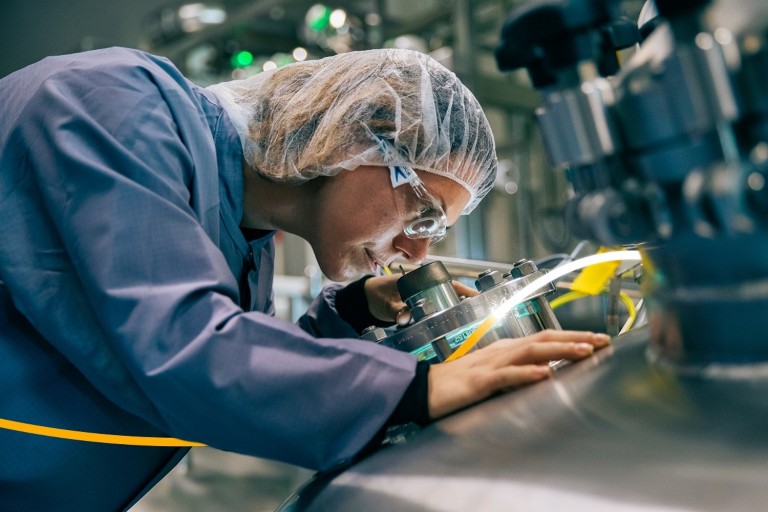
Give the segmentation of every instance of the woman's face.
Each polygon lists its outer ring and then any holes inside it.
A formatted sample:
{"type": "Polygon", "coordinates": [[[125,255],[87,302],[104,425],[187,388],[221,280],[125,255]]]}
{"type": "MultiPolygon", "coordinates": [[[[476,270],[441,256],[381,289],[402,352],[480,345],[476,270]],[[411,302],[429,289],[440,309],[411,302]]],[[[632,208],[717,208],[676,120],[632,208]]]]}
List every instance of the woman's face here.
{"type": "MultiPolygon", "coordinates": [[[[395,191],[390,184],[389,171],[386,167],[374,166],[362,166],[352,171],[344,171],[333,177],[327,179],[318,191],[319,198],[315,228],[306,238],[312,246],[321,270],[330,279],[340,281],[349,279],[360,273],[374,273],[378,267],[388,266],[395,258],[401,257],[413,262],[420,262],[426,257],[430,239],[408,239],[403,232],[405,215],[398,207],[395,194],[414,194],[407,186],[401,186],[395,191]]],[[[417,172],[426,188],[442,205],[450,225],[456,221],[470,198],[469,192],[451,179],[426,172],[417,172]]]]}

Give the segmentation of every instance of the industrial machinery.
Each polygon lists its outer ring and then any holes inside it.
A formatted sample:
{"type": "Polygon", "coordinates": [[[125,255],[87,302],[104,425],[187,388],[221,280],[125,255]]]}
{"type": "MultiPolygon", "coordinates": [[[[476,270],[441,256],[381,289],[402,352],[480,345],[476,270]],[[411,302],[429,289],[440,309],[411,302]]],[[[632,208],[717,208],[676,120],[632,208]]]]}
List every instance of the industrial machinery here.
{"type": "Polygon", "coordinates": [[[750,511],[766,509],[768,490],[768,346],[765,323],[768,318],[768,59],[768,3],[756,1],[720,0],[655,0],[660,20],[629,61],[617,66],[615,50],[632,38],[632,31],[616,17],[616,2],[609,0],[538,0],[512,12],[505,25],[496,57],[502,71],[525,67],[543,100],[537,113],[551,162],[569,175],[575,193],[567,212],[573,232],[603,245],[639,244],[644,258],[644,295],[649,307],[649,325],[616,337],[611,347],[556,372],[553,379],[498,397],[443,420],[351,466],[317,477],[284,504],[282,510],[387,511],[675,510],[750,511]]]}
{"type": "MultiPolygon", "coordinates": [[[[511,297],[542,274],[532,260],[521,260],[514,264],[509,273],[503,274],[490,269],[480,274],[475,282],[480,295],[469,298],[460,298],[450,284],[452,277],[440,261],[431,262],[404,275],[397,281],[398,291],[411,312],[414,322],[390,334],[381,328],[370,327],[361,337],[397,349],[415,354],[419,360],[432,363],[445,361],[469,336],[476,327],[492,313],[493,308],[511,297]]],[[[554,285],[550,283],[533,293],[523,302],[506,313],[486,335],[475,345],[479,348],[503,338],[526,336],[547,329],[559,329],[560,325],[544,296],[555,291],[554,285]]]]}
{"type": "Polygon", "coordinates": [[[667,363],[693,373],[714,363],[725,365],[765,361],[768,357],[768,345],[756,319],[768,314],[766,211],[766,71],[765,26],[754,23],[765,15],[766,5],[701,1],[657,1],[660,15],[669,21],[653,31],[634,57],[614,79],[599,75],[613,56],[614,41],[621,43],[623,31],[614,29],[613,2],[540,2],[518,12],[507,22],[496,57],[502,70],[525,66],[544,101],[537,113],[551,161],[568,172],[576,194],[568,209],[572,229],[580,235],[607,245],[645,242],[646,260],[654,270],[646,295],[650,296],[653,354],[667,363]],[[729,5],[734,11],[752,7],[751,26],[728,27],[720,24],[729,5]]]}

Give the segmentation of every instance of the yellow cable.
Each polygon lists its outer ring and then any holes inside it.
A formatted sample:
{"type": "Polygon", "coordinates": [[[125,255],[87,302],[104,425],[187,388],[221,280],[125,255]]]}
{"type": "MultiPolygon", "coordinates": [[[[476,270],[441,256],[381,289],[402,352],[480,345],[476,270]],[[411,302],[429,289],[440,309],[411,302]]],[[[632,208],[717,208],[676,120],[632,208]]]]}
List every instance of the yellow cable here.
{"type": "Polygon", "coordinates": [[[20,432],[64,439],[89,442],[124,445],[164,447],[201,447],[206,445],[174,438],[162,437],[149,437],[103,434],[55,428],[47,427],[4,419],[0,419],[0,428],[3,428],[20,432]]]}
{"type": "Polygon", "coordinates": [[[458,347],[445,361],[446,362],[452,361],[465,355],[479,340],[483,336],[495,325],[498,320],[494,314],[490,314],[472,333],[463,344],[458,347]]]}
{"type": "MultiPolygon", "coordinates": [[[[588,267],[609,261],[623,260],[628,261],[641,259],[641,254],[636,251],[611,251],[588,256],[561,266],[550,271],[546,282],[550,282],[576,269],[588,267]]],[[[499,320],[512,307],[520,303],[523,299],[515,301],[508,301],[500,306],[485,319],[471,334],[444,362],[450,362],[463,356],[471,350],[479,341],[499,320]]],[[[545,278],[541,277],[533,281],[517,292],[520,296],[526,292],[531,293],[535,287],[545,284],[538,282],[545,278]]],[[[633,303],[630,315],[634,322],[635,309],[633,303]]],[[[577,299],[573,295],[568,301],[577,299]]],[[[627,295],[626,299],[631,303],[627,295]]]]}
{"type": "Polygon", "coordinates": [[[635,321],[637,316],[637,311],[635,305],[629,296],[624,292],[620,292],[619,298],[620,298],[627,308],[629,317],[627,321],[623,327],[620,333],[626,332],[631,328],[635,321]]]}
{"type": "MultiPolygon", "coordinates": [[[[628,319],[621,331],[623,333],[630,329],[636,320],[637,313],[635,305],[629,295],[624,292],[620,292],[619,297],[626,307],[628,314],[628,319]]],[[[589,296],[594,296],[583,292],[572,291],[554,299],[550,303],[550,307],[554,310],[561,306],[578,299],[589,296]]]]}
{"type": "Polygon", "coordinates": [[[550,306],[553,310],[563,305],[578,299],[591,295],[584,292],[576,291],[570,291],[554,299],[550,302],[550,306]]]}

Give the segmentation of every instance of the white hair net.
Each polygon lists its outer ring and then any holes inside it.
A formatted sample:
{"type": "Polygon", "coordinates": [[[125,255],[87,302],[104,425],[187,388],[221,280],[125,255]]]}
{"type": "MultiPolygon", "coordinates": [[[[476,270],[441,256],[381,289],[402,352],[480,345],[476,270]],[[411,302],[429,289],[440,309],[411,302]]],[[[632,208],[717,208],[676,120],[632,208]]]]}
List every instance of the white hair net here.
{"type": "Polygon", "coordinates": [[[404,165],[450,178],[468,190],[472,196],[462,213],[471,212],[493,186],[497,164],[494,143],[489,124],[477,100],[453,73],[425,54],[409,50],[383,49],[346,53],[319,60],[302,62],[255,75],[247,79],[216,84],[208,88],[216,95],[235,124],[242,141],[246,163],[265,178],[279,182],[299,183],[321,176],[332,176],[344,170],[353,170],[362,165],[404,165]]]}

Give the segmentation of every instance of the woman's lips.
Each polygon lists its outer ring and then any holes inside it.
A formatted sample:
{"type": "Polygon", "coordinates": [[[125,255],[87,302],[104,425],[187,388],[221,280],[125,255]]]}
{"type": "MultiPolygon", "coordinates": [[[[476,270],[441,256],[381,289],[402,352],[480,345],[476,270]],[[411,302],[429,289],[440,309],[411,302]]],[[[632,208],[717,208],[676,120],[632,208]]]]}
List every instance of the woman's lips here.
{"type": "Polygon", "coordinates": [[[388,258],[389,262],[386,262],[386,259],[381,259],[375,258],[366,248],[365,252],[374,267],[374,271],[377,268],[384,268],[388,266],[393,260],[394,262],[395,257],[388,258]]]}
{"type": "Polygon", "coordinates": [[[379,264],[367,249],[365,249],[366,256],[368,257],[369,262],[369,266],[372,273],[375,273],[377,269],[380,265],[379,264]]]}

